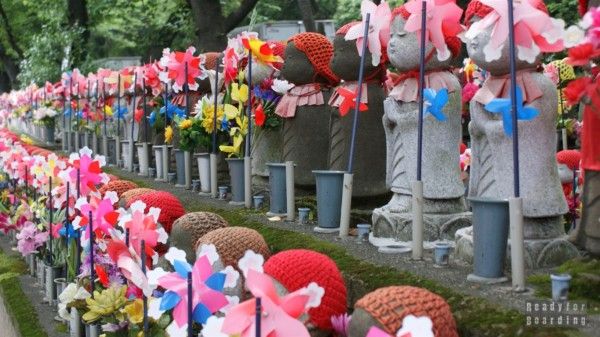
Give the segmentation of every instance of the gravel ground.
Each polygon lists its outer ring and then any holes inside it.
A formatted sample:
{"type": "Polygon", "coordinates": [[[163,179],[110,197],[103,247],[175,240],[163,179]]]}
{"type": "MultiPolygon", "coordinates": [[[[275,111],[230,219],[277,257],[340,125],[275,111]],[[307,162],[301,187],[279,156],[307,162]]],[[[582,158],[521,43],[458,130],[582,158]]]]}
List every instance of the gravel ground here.
{"type": "MultiPolygon", "coordinates": [[[[273,227],[311,235],[321,240],[333,243],[345,248],[348,253],[354,257],[374,264],[412,273],[426,279],[432,280],[462,293],[486,299],[493,303],[525,313],[527,301],[535,299],[533,290],[529,288],[525,293],[513,293],[510,281],[499,285],[484,285],[467,282],[467,275],[472,272],[472,266],[450,259],[450,266],[441,268],[434,265],[431,250],[425,250],[425,257],[423,261],[415,261],[411,259],[410,253],[404,254],[383,254],[378,252],[376,247],[368,243],[358,242],[354,236],[343,240],[335,234],[324,234],[313,232],[315,223],[303,225],[296,222],[276,221],[270,221],[266,215],[256,214],[250,214],[251,220],[273,227]]],[[[144,177],[122,170],[115,169],[111,171],[125,179],[143,181],[154,189],[168,191],[179,197],[185,206],[207,207],[228,210],[239,208],[239,206],[233,206],[224,201],[201,196],[191,191],[169,184],[144,177]]],[[[600,327],[600,317],[597,315],[592,317],[593,325],[600,327]]],[[[537,273],[550,273],[549,269],[543,270],[539,269],[534,271],[528,270],[528,274],[537,273]]],[[[586,332],[593,336],[600,336],[590,327],[586,332]]]]}

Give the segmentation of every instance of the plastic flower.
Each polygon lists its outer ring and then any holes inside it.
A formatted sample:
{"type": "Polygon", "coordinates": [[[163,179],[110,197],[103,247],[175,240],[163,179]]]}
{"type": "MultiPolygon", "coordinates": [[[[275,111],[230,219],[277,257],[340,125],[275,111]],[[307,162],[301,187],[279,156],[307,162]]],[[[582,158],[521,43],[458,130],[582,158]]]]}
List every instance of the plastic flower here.
{"type": "Polygon", "coordinates": [[[372,66],[378,66],[381,61],[382,54],[386,47],[390,37],[390,23],[392,15],[391,11],[387,2],[383,1],[378,5],[368,0],[361,1],[361,8],[362,20],[360,24],[355,25],[349,29],[345,36],[345,41],[356,40],[356,44],[359,56],[362,56],[362,47],[364,35],[366,16],[370,13],[369,31],[367,45],[372,57],[372,66]]]}
{"type": "Polygon", "coordinates": [[[282,63],[284,59],[274,54],[273,50],[270,44],[261,40],[256,37],[252,36],[242,37],[242,42],[245,48],[251,51],[253,58],[264,64],[282,63]]]}
{"type": "Polygon", "coordinates": [[[37,252],[37,249],[43,245],[47,241],[48,237],[48,232],[40,232],[36,226],[33,222],[27,221],[21,230],[17,233],[16,237],[18,241],[17,246],[18,251],[24,256],[26,256],[37,252]]]}
{"type": "Polygon", "coordinates": [[[586,88],[590,85],[592,81],[589,77],[582,77],[574,80],[570,82],[564,90],[564,95],[567,101],[567,104],[571,106],[576,104],[580,102],[580,101],[586,93],[586,88]]]}
{"type": "Polygon", "coordinates": [[[122,310],[122,312],[126,313],[128,318],[131,323],[135,324],[139,324],[143,322],[144,313],[143,312],[143,303],[142,299],[137,298],[139,299],[136,299],[131,303],[125,306],[122,310]]]}
{"type": "Polygon", "coordinates": [[[287,80],[273,79],[273,83],[271,87],[272,90],[282,95],[286,94],[289,90],[295,86],[294,84],[288,82],[287,80]]]}
{"type": "Polygon", "coordinates": [[[174,52],[170,54],[167,66],[168,72],[168,78],[173,81],[173,89],[175,93],[181,91],[186,83],[188,84],[190,90],[197,90],[198,84],[195,78],[204,79],[207,75],[201,68],[201,63],[203,60],[203,56],[193,56],[196,50],[194,47],[190,47],[184,52],[174,52]],[[186,63],[187,65],[187,79],[186,76],[186,63]]]}
{"type": "Polygon", "coordinates": [[[171,126],[170,125],[166,127],[164,132],[165,140],[166,143],[170,143],[172,141],[173,135],[173,130],[171,126]]]}
{"type": "Polygon", "coordinates": [[[124,286],[120,287],[113,287],[103,290],[102,292],[94,291],[94,297],[85,299],[88,306],[88,311],[82,317],[83,320],[88,323],[94,322],[100,320],[102,317],[109,316],[119,311],[127,302],[125,295],[127,287],[124,286]]]}
{"type": "Polygon", "coordinates": [[[179,128],[183,130],[191,127],[193,123],[192,122],[190,119],[185,119],[179,123],[179,128]]]}
{"type": "Polygon", "coordinates": [[[83,286],[79,286],[75,283],[69,283],[69,284],[58,297],[59,301],[58,308],[59,306],[59,316],[66,320],[70,320],[70,314],[67,309],[68,305],[75,301],[80,300],[84,300],[92,296],[83,286]]]}
{"type": "Polygon", "coordinates": [[[254,115],[255,120],[255,124],[262,127],[264,125],[266,118],[262,104],[260,104],[256,107],[254,115]]]}
{"type": "Polygon", "coordinates": [[[576,25],[572,25],[565,30],[564,37],[564,45],[566,48],[570,48],[579,44],[584,41],[585,35],[585,31],[580,28],[580,27],[576,25]]]}
{"type": "Polygon", "coordinates": [[[331,321],[333,330],[338,337],[347,337],[348,335],[348,330],[351,317],[351,316],[346,313],[344,313],[339,315],[333,316],[331,317],[331,321]]]}
{"type": "Polygon", "coordinates": [[[246,84],[238,85],[238,83],[233,83],[231,86],[231,98],[236,101],[241,103],[245,103],[248,99],[248,87],[246,84]]]}

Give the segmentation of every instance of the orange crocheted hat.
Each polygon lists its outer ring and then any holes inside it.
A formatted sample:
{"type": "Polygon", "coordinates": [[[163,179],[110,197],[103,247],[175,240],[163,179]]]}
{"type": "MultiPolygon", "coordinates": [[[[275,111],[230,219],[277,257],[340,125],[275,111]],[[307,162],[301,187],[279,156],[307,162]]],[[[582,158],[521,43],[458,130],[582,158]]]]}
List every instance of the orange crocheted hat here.
{"type": "Polygon", "coordinates": [[[561,150],[563,151],[559,151],[556,155],[556,159],[559,164],[564,164],[572,170],[576,170],[579,169],[581,158],[581,153],[577,150],[561,150]]]}
{"type": "Polygon", "coordinates": [[[116,192],[118,197],[120,198],[124,192],[125,192],[132,189],[138,188],[138,185],[133,182],[125,180],[116,180],[114,181],[110,181],[106,184],[102,186],[99,190],[99,191],[103,197],[107,191],[112,191],[116,192]]]}
{"type": "Polygon", "coordinates": [[[288,42],[293,42],[295,47],[306,55],[313,66],[317,74],[321,76],[329,84],[333,86],[339,82],[339,78],[332,71],[329,66],[331,59],[333,56],[333,45],[325,36],[317,33],[305,32],[296,35],[290,38],[288,42]]]}
{"type": "MultiPolygon", "coordinates": [[[[492,8],[484,4],[477,0],[474,0],[469,3],[465,12],[463,24],[470,27],[475,16],[480,17],[478,18],[483,18],[493,10],[492,8]]],[[[537,4],[534,6],[539,10],[548,13],[547,8],[542,0],[537,0],[537,4]]]]}
{"type": "Polygon", "coordinates": [[[205,69],[210,70],[215,70],[220,53],[216,52],[208,52],[203,54],[205,58],[205,62],[204,65],[205,69]]]}
{"type": "Polygon", "coordinates": [[[244,255],[247,250],[251,250],[262,255],[267,260],[271,254],[267,244],[262,236],[256,231],[252,229],[241,227],[225,227],[208,232],[196,242],[196,249],[203,244],[213,244],[216,248],[223,266],[231,266],[238,269],[237,263],[244,255]]]}
{"type": "Polygon", "coordinates": [[[443,298],[427,290],[420,288],[408,286],[392,286],[378,289],[366,295],[357,301],[355,305],[355,309],[361,308],[367,312],[376,320],[380,323],[384,330],[393,335],[401,328],[404,317],[409,315],[429,317],[433,323],[433,332],[436,337],[458,337],[456,326],[450,307],[443,298]]]}
{"type": "Polygon", "coordinates": [[[184,215],[177,219],[173,224],[170,235],[169,240],[170,245],[177,247],[186,251],[187,256],[191,258],[195,258],[195,246],[197,241],[203,236],[213,230],[229,226],[229,223],[219,215],[211,212],[192,212],[184,215]]]}
{"type": "Polygon", "coordinates": [[[130,199],[143,194],[155,191],[154,189],[148,188],[134,188],[122,193],[120,197],[120,199],[124,201],[126,205],[128,203],[130,199]]]}
{"type": "Polygon", "coordinates": [[[332,328],[331,321],[331,317],[345,313],[347,309],[347,290],[342,276],[338,268],[333,260],[325,255],[309,250],[297,249],[280,252],[274,255],[265,263],[264,268],[265,273],[271,276],[284,286],[290,293],[307,286],[312,282],[316,283],[325,290],[320,306],[309,310],[310,321],[317,327],[324,330],[329,330],[332,328]]]}
{"type": "MultiPolygon", "coordinates": [[[[449,36],[444,33],[444,39],[453,57],[457,57],[460,53],[461,45],[461,39],[456,36],[449,36]]],[[[410,14],[404,6],[396,7],[392,12],[392,20],[397,16],[401,16],[405,20],[409,19],[410,14]]]]}
{"type": "Polygon", "coordinates": [[[156,191],[143,194],[130,199],[127,203],[127,209],[137,200],[143,201],[146,205],[146,212],[152,207],[161,209],[160,215],[158,221],[163,227],[167,233],[171,232],[173,222],[186,213],[185,210],[179,199],[169,192],[161,191],[156,191]]]}

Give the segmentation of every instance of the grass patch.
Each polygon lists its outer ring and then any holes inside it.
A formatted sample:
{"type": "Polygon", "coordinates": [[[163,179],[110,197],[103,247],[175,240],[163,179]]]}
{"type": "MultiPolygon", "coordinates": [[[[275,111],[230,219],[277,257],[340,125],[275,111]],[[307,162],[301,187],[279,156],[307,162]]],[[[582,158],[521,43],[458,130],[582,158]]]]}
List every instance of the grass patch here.
{"type": "Polygon", "coordinates": [[[23,260],[14,256],[9,256],[0,251],[0,291],[7,309],[13,320],[17,325],[17,329],[22,337],[47,337],[46,333],[39,324],[37,315],[35,309],[22,290],[18,276],[26,271],[26,266],[23,260]]]}
{"type": "MultiPolygon", "coordinates": [[[[556,269],[556,273],[567,273],[571,275],[572,279],[570,284],[569,295],[569,300],[588,301],[589,313],[600,313],[600,260],[589,258],[578,258],[566,262],[556,269]]],[[[544,298],[551,298],[551,282],[550,275],[546,274],[537,274],[529,277],[528,281],[535,286],[536,292],[536,296],[544,298]]]]}

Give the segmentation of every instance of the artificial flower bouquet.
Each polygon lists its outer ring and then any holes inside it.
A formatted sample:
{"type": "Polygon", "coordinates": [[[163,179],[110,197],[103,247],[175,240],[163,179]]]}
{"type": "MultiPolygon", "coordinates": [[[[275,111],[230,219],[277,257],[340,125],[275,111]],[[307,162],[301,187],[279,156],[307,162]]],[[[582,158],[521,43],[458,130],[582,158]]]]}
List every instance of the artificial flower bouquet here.
{"type": "Polygon", "coordinates": [[[221,120],[221,129],[229,133],[230,139],[224,144],[220,145],[219,149],[229,157],[240,158],[244,157],[244,149],[243,145],[248,129],[248,119],[245,108],[248,101],[248,86],[244,83],[245,79],[244,71],[239,71],[236,82],[232,82],[228,85],[224,100],[224,114],[221,120]]]}
{"type": "Polygon", "coordinates": [[[55,125],[56,115],[57,117],[58,113],[51,105],[43,105],[33,111],[33,118],[35,124],[47,127],[53,128],[55,125]]]}
{"type": "Polygon", "coordinates": [[[204,130],[202,119],[198,116],[190,117],[185,118],[175,117],[175,122],[177,126],[179,134],[179,148],[182,150],[192,152],[199,148],[208,148],[211,142],[211,135],[204,130]]]}

